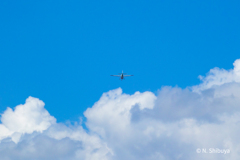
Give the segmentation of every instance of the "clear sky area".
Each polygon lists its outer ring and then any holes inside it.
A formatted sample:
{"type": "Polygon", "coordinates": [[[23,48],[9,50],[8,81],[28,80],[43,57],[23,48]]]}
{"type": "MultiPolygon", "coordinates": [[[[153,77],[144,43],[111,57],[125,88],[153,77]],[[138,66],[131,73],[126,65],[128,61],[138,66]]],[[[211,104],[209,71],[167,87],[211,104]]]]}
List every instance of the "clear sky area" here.
{"type": "Polygon", "coordinates": [[[18,104],[24,103],[25,99],[29,96],[37,97],[45,102],[47,110],[60,121],[76,120],[87,107],[91,107],[100,97],[104,92],[121,87],[124,93],[132,94],[136,91],[150,91],[155,92],[163,86],[178,86],[183,88],[194,85],[199,83],[198,75],[204,75],[212,68],[216,67],[230,69],[234,60],[239,58],[240,48],[240,26],[239,1],[117,1],[60,1],[0,1],[0,37],[0,111],[4,111],[7,106],[14,107],[18,104]],[[115,77],[110,77],[111,74],[117,74],[123,71],[134,76],[122,81],[115,77]]]}
{"type": "Polygon", "coordinates": [[[40,160],[52,160],[52,156],[60,160],[128,160],[187,159],[226,160],[219,154],[200,158],[195,149],[215,147],[222,149],[230,149],[232,154],[224,157],[228,160],[240,159],[240,141],[239,137],[240,109],[240,0],[225,1],[207,0],[200,0],[196,1],[186,0],[179,1],[175,0],[116,0],[94,1],[74,0],[70,1],[58,0],[15,0],[0,2],[0,111],[1,115],[0,130],[0,156],[5,160],[11,159],[40,160]],[[109,76],[118,74],[122,72],[135,76],[121,80],[117,77],[109,76]],[[35,152],[25,150],[29,140],[35,144],[35,152]],[[50,145],[55,146],[66,146],[63,151],[50,145]],[[204,137],[203,141],[199,141],[199,137],[204,137]],[[221,134],[214,136],[212,132],[221,134]]]}

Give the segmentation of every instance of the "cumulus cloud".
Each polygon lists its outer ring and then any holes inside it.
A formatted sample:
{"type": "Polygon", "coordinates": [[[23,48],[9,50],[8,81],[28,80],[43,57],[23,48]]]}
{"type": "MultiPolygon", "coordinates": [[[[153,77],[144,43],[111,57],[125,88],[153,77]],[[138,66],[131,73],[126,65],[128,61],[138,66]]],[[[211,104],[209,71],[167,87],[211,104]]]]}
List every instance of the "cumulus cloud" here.
{"type": "Polygon", "coordinates": [[[240,83],[240,59],[237,59],[233,64],[234,68],[228,71],[224,69],[220,69],[217,67],[214,68],[210,70],[206,77],[202,76],[199,76],[200,80],[202,80],[202,82],[200,85],[194,86],[192,87],[193,91],[198,92],[211,88],[215,86],[219,86],[225,84],[225,83],[236,82],[240,83]]]}
{"type": "Polygon", "coordinates": [[[103,137],[107,137],[110,135],[106,135],[108,130],[115,132],[116,133],[112,136],[116,136],[119,134],[123,134],[126,128],[131,127],[131,113],[130,111],[133,106],[137,106],[140,110],[148,109],[152,109],[154,105],[154,101],[156,100],[156,96],[152,93],[150,92],[146,92],[142,93],[138,92],[132,95],[122,94],[122,90],[123,89],[119,88],[103,94],[99,101],[94,104],[92,108],[87,109],[84,113],[84,114],[87,119],[87,125],[90,130],[99,134],[103,137]],[[119,132],[120,129],[122,132],[119,132]]]}
{"type": "Polygon", "coordinates": [[[14,111],[10,108],[8,107],[5,112],[1,115],[1,120],[2,124],[0,125],[1,131],[0,136],[0,140],[1,140],[6,137],[11,137],[13,141],[17,143],[21,135],[25,133],[33,133],[34,131],[41,132],[45,130],[52,125],[56,123],[56,119],[52,116],[50,115],[46,109],[44,109],[44,102],[40,100],[37,98],[29,97],[28,99],[27,97],[25,104],[16,106],[14,110],[14,111]]]}
{"type": "Polygon", "coordinates": [[[137,92],[132,95],[124,94],[121,88],[115,89],[103,94],[99,100],[90,108],[85,111],[87,131],[83,128],[81,122],[74,125],[69,125],[61,123],[56,123],[56,119],[47,112],[42,101],[36,98],[29,97],[24,105],[17,105],[13,111],[10,107],[2,114],[0,128],[0,151],[1,159],[6,160],[24,159],[28,160],[32,159],[41,160],[55,159],[62,160],[74,160],[78,159],[89,160],[165,160],[171,160],[175,159],[184,160],[234,160],[240,158],[240,138],[238,138],[240,131],[239,125],[240,121],[240,60],[236,60],[233,64],[234,68],[230,70],[215,68],[210,70],[206,77],[202,77],[202,83],[196,86],[184,88],[166,86],[159,89],[157,95],[150,92],[137,92]],[[198,148],[207,150],[214,149],[225,150],[229,149],[230,153],[196,153],[198,148]]]}

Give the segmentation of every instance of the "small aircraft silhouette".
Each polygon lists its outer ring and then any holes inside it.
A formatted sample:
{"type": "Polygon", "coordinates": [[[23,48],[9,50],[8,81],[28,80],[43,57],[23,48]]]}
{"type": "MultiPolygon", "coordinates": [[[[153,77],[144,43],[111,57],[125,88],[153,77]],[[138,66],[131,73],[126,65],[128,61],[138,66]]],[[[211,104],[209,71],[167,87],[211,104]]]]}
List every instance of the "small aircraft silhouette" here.
{"type": "Polygon", "coordinates": [[[122,73],[118,73],[121,75],[109,75],[111,76],[115,76],[120,77],[121,80],[126,79],[123,77],[134,76],[132,75],[123,75],[128,73],[123,73],[123,70],[122,73]]]}

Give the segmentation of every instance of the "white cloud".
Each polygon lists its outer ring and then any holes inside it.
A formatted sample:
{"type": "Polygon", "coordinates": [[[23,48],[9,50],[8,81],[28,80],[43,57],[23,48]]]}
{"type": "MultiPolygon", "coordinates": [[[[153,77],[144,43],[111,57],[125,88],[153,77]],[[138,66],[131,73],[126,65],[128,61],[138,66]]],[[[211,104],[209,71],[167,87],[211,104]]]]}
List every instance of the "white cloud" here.
{"type": "Polygon", "coordinates": [[[131,114],[130,110],[135,106],[139,107],[140,110],[148,109],[152,109],[154,105],[154,101],[156,100],[156,96],[152,93],[150,92],[146,92],[142,93],[138,92],[132,95],[122,94],[122,90],[123,89],[119,88],[103,94],[99,101],[94,104],[92,108],[88,108],[84,113],[84,114],[87,119],[87,125],[91,131],[99,133],[102,137],[107,137],[106,132],[109,130],[115,132],[115,136],[119,134],[124,134],[120,132],[118,131],[120,130],[123,132],[126,128],[131,127],[131,114]]]}
{"type": "Polygon", "coordinates": [[[44,105],[43,101],[42,101],[37,98],[29,97],[28,99],[27,97],[25,104],[23,105],[19,105],[15,107],[14,111],[10,108],[8,107],[6,111],[1,115],[1,121],[2,123],[0,127],[3,128],[0,130],[4,132],[1,132],[0,138],[8,137],[8,136],[12,137],[12,140],[17,143],[21,135],[21,134],[28,133],[33,133],[34,131],[41,132],[45,130],[52,125],[56,123],[56,119],[50,115],[46,109],[44,109],[44,105]]]}
{"type": "Polygon", "coordinates": [[[162,87],[158,92],[157,96],[150,92],[146,92],[142,93],[138,92],[132,95],[124,94],[121,88],[115,89],[103,94],[99,100],[90,108],[85,111],[87,131],[80,124],[70,125],[58,123],[44,108],[44,103],[38,99],[32,97],[28,98],[25,104],[17,106],[14,111],[9,108],[2,114],[0,129],[0,151],[1,159],[5,160],[26,159],[46,160],[50,159],[69,160],[83,159],[88,160],[158,160],[171,160],[175,159],[192,160],[199,160],[203,159],[210,160],[234,160],[240,158],[240,130],[239,126],[240,122],[240,60],[234,61],[234,69],[228,71],[223,69],[213,68],[206,77],[201,79],[203,82],[199,85],[183,89],[176,87],[162,87]],[[231,154],[209,153],[196,153],[196,148],[208,148],[230,149],[231,154]]]}
{"type": "Polygon", "coordinates": [[[193,91],[198,92],[211,88],[215,86],[218,86],[226,83],[235,82],[240,82],[240,59],[237,59],[233,64],[234,68],[228,71],[224,69],[220,69],[216,67],[216,68],[211,69],[206,77],[200,76],[198,77],[202,80],[202,84],[195,86],[192,87],[193,91]]]}
{"type": "Polygon", "coordinates": [[[239,84],[233,83],[220,86],[210,90],[206,90],[200,94],[191,91],[187,89],[164,87],[159,91],[157,98],[149,93],[148,100],[151,102],[155,101],[154,107],[150,106],[140,110],[140,107],[129,102],[123,106],[118,104],[129,100],[132,97],[128,95],[128,99],[122,98],[126,95],[120,95],[118,90],[110,91],[113,96],[109,96],[104,95],[93,107],[88,109],[85,114],[87,120],[87,125],[90,130],[100,135],[113,151],[117,155],[113,158],[117,160],[124,159],[129,159],[133,160],[138,159],[167,159],[223,159],[233,159],[239,157],[240,140],[237,136],[240,132],[237,126],[240,122],[240,118],[237,117],[240,115],[240,100],[238,95],[234,95],[240,88],[239,84]],[[196,153],[196,148],[213,148],[230,149],[233,153],[226,155],[215,154],[205,155],[196,153]],[[230,93],[229,88],[232,88],[232,94],[219,94],[227,89],[230,93]],[[117,111],[120,108],[125,111],[117,111]],[[101,108],[105,111],[100,113],[101,108]]]}

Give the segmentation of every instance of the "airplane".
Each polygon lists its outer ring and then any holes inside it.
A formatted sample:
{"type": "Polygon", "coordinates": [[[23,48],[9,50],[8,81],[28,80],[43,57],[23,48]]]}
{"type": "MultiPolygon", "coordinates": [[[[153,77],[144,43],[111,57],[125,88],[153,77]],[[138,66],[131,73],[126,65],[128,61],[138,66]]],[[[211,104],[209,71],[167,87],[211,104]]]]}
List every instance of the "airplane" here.
{"type": "Polygon", "coordinates": [[[122,73],[118,73],[121,75],[109,75],[111,76],[115,76],[120,77],[121,80],[126,79],[123,77],[134,76],[132,75],[123,75],[127,73],[123,73],[123,70],[122,73]]]}

